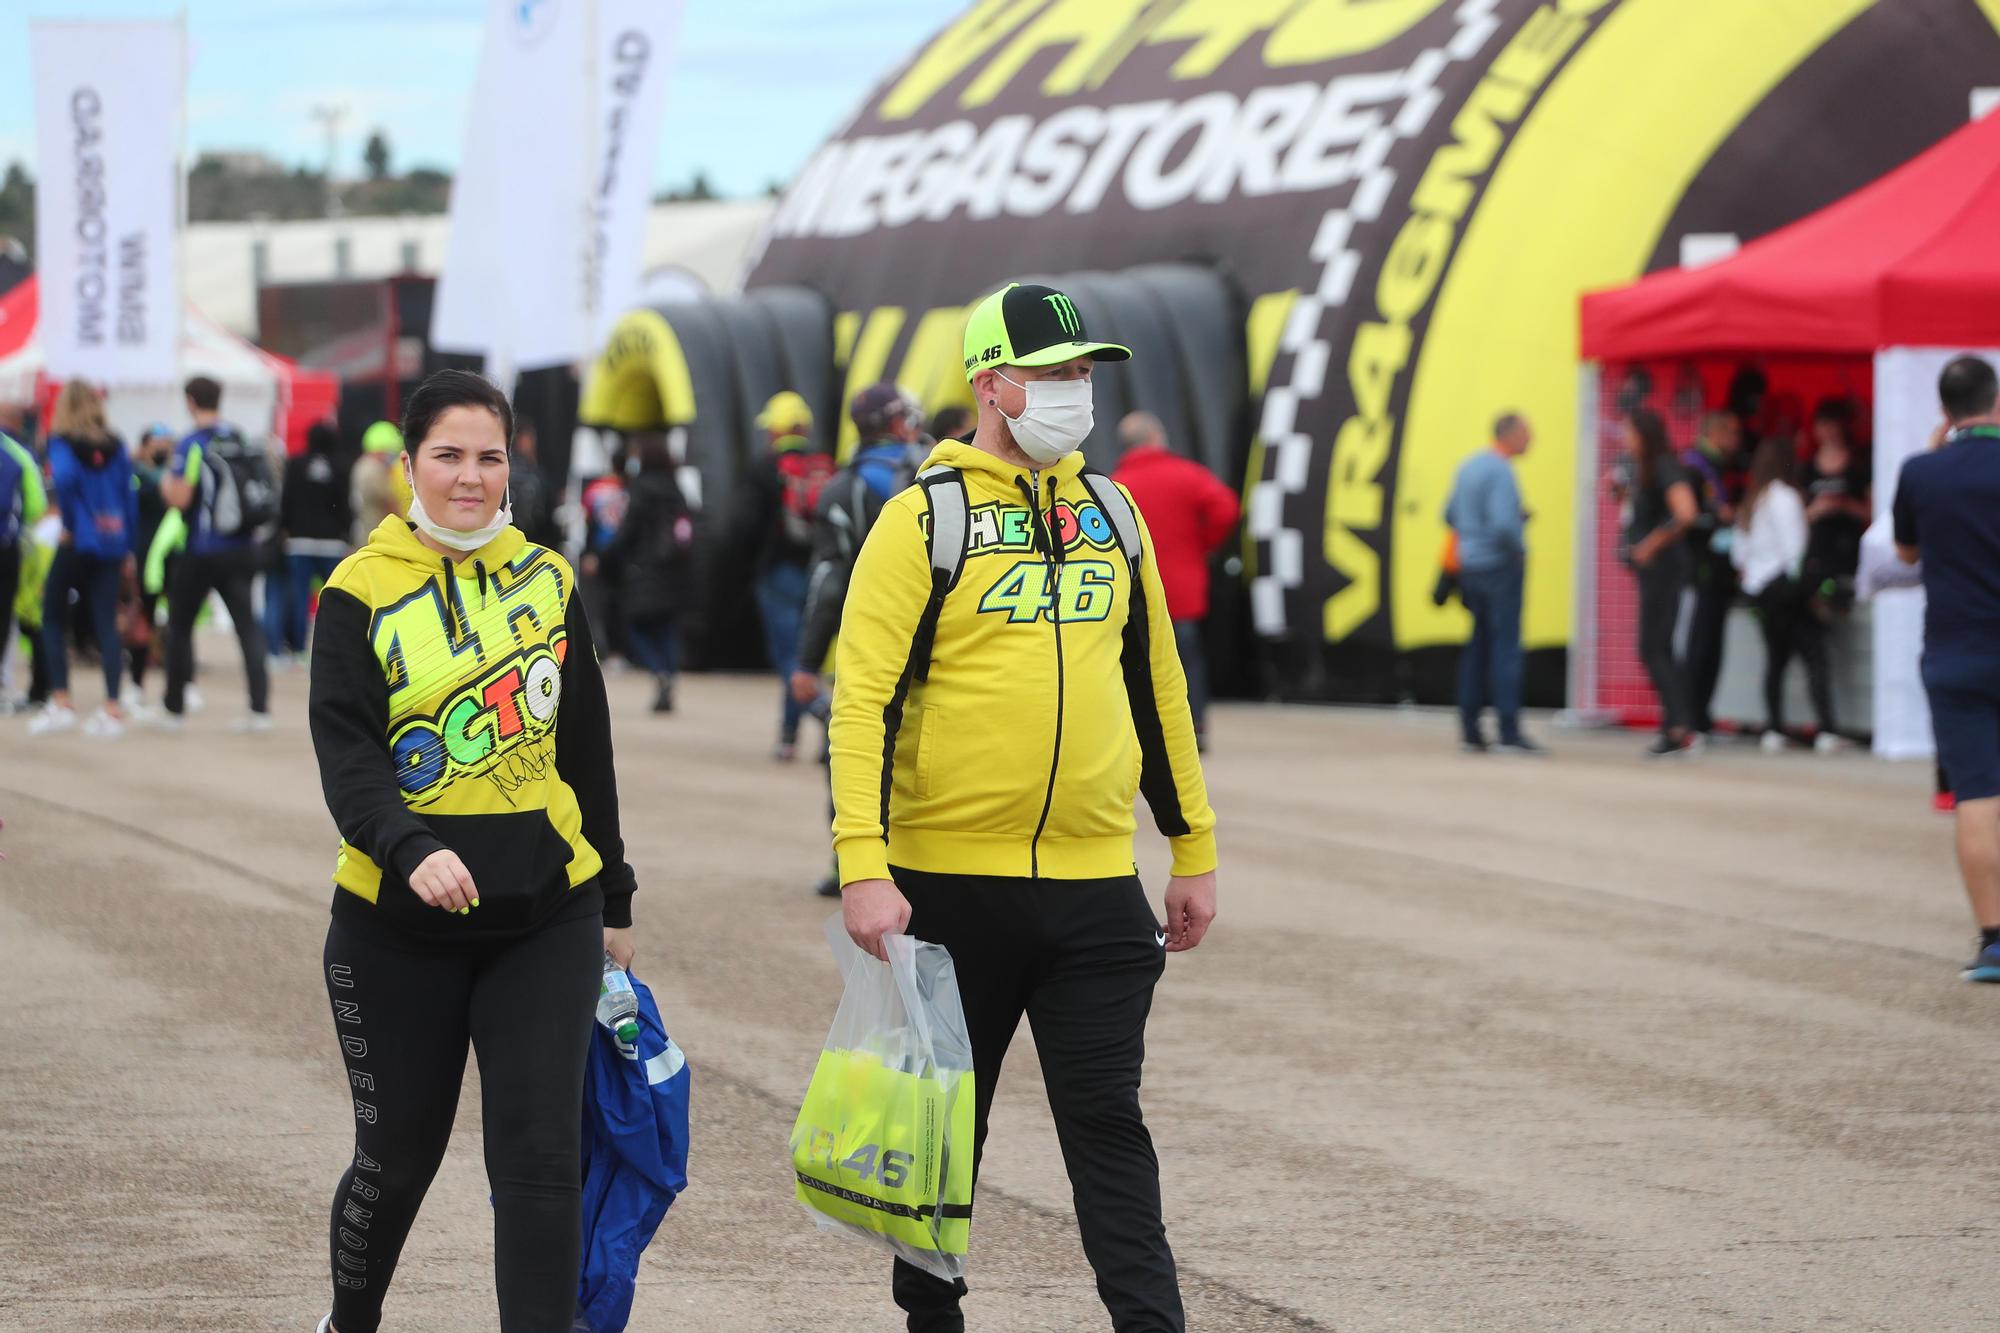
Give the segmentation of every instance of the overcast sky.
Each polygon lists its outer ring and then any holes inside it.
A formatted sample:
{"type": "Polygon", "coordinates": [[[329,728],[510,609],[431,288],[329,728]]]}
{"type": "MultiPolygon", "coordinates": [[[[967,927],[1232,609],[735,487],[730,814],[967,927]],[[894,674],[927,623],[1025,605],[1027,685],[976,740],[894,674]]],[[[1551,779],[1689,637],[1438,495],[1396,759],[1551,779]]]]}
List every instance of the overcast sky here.
{"type": "MultiPolygon", "coordinates": [[[[28,18],[164,17],[186,9],[191,56],[188,138],[191,151],[258,149],[290,165],[322,165],[326,154],[324,133],[311,115],[314,106],[339,103],[348,109],[340,146],[339,173],[359,175],[362,146],[373,128],[386,132],[398,172],[414,164],[452,168],[458,154],[478,56],[486,0],[55,0],[0,4],[0,165],[18,160],[32,166],[34,143],[28,18]]],[[[657,189],[682,184],[700,167],[724,194],[760,193],[769,181],[787,179],[883,76],[963,7],[959,0],[687,0],[655,171],[657,189]]]]}

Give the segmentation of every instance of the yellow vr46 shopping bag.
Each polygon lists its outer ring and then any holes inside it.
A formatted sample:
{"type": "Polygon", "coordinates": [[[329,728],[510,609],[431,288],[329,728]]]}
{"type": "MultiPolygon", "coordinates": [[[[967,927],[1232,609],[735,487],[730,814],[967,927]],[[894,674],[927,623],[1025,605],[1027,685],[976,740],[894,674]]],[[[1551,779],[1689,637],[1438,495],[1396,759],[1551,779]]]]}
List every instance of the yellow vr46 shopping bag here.
{"type": "Polygon", "coordinates": [[[828,922],[828,937],[846,980],[845,991],[793,1130],[791,1145],[799,1198],[818,1225],[883,1246],[907,1261],[946,1280],[963,1276],[971,1206],[974,1081],[968,1040],[951,957],[944,948],[905,936],[887,937],[890,964],[872,958],[851,943],[837,915],[828,922]]]}

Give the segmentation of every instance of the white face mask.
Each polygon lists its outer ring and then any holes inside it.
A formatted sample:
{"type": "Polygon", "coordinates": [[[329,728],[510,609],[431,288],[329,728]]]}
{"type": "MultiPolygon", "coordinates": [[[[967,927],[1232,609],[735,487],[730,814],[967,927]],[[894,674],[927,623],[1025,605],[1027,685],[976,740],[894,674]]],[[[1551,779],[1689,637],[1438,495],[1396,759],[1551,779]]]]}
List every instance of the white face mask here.
{"type": "Polygon", "coordinates": [[[1020,450],[1039,465],[1052,465],[1076,450],[1090,433],[1094,422],[1093,390],[1087,379],[1035,380],[1022,385],[1001,373],[999,377],[1023,389],[1026,400],[1020,417],[1004,416],[1020,450]]]}
{"type": "Polygon", "coordinates": [[[484,527],[469,531],[462,531],[444,526],[429,516],[418,494],[407,461],[404,466],[407,480],[411,484],[410,520],[418,530],[443,546],[464,553],[476,551],[496,538],[511,524],[511,489],[492,521],[484,527]]]}

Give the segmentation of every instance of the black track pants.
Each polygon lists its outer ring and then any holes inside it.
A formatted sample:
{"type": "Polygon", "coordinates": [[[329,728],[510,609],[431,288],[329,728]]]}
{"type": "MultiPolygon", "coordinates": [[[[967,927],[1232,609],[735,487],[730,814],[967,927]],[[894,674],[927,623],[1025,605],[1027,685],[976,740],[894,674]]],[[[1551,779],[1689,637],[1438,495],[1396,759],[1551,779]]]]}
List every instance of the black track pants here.
{"type": "MultiPolygon", "coordinates": [[[[1139,1103],[1145,1029],[1155,985],[1165,968],[1164,936],[1136,876],[1094,881],[1052,881],[925,874],[896,868],[893,878],[912,904],[911,934],[946,947],[952,953],[972,1044],[976,1076],[975,1174],[985,1138],[994,1091],[1008,1045],[1024,1014],[1032,1026],[1073,1195],[1083,1247],[1096,1275],[1098,1290],[1117,1330],[1178,1333],[1185,1327],[1176,1270],[1163,1226],[1158,1163],[1139,1103]]],[[[962,1329],[963,1282],[948,1284],[898,1259],[894,1272],[894,1297],[918,1333],[962,1329]]]]}
{"type": "Polygon", "coordinates": [[[572,1327],[582,1243],[580,1130],[586,1057],[601,975],[602,917],[595,913],[550,925],[531,935],[472,948],[423,951],[333,922],[325,946],[326,978],[357,1117],[355,1155],[334,1199],[330,1230],[335,1326],[343,1333],[373,1333],[403,1245],[450,1138],[469,1042],[480,1060],[486,1163],[493,1199],[499,1326],[508,1333],[558,1333],[572,1327]]]}
{"type": "Polygon", "coordinates": [[[198,553],[190,551],[180,554],[167,594],[168,606],[167,680],[164,701],[165,710],[176,716],[183,714],[185,691],[194,674],[193,632],[200,612],[210,590],[219,594],[233,622],[243,656],[250,711],[261,714],[268,711],[268,666],[261,618],[252,605],[251,588],[257,569],[257,556],[252,550],[198,553]]]}

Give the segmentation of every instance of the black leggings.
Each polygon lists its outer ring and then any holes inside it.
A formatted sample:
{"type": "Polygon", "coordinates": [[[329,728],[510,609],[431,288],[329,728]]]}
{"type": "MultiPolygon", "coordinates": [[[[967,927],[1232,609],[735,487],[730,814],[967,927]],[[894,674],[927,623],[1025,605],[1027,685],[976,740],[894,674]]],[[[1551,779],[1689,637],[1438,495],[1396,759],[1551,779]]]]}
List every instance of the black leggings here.
{"type": "Polygon", "coordinates": [[[324,953],[328,990],[355,1107],[356,1150],[333,1203],[330,1232],[335,1326],[342,1333],[374,1333],[402,1246],[450,1139],[469,1041],[480,1064],[487,1171],[492,1192],[499,1326],[508,1333],[554,1333],[572,1327],[581,1257],[581,1118],[586,1059],[601,975],[602,916],[594,912],[516,939],[447,950],[419,951],[333,921],[324,953]]]}
{"type": "Polygon", "coordinates": [[[184,709],[185,691],[194,674],[193,633],[199,613],[211,589],[220,596],[233,623],[243,657],[251,712],[261,714],[268,711],[268,671],[262,623],[252,604],[251,589],[258,565],[255,551],[182,552],[167,590],[168,616],[167,677],[164,705],[168,712],[179,717],[184,709]]]}
{"type": "Polygon", "coordinates": [[[1684,732],[1692,728],[1693,720],[1687,665],[1675,642],[1684,593],[1689,585],[1689,564],[1685,550],[1676,546],[1661,552],[1650,566],[1636,570],[1639,595],[1639,653],[1660,701],[1662,734],[1684,732]]]}
{"type": "Polygon", "coordinates": [[[1784,732],[1784,680],[1793,655],[1801,657],[1805,664],[1810,694],[1821,731],[1831,734],[1837,729],[1830,680],[1827,627],[1811,607],[1811,593],[1789,578],[1777,578],[1755,597],[1766,651],[1764,686],[1768,730],[1784,732]]]}
{"type": "Polygon", "coordinates": [[[21,562],[19,542],[0,543],[0,664],[5,662],[12,644],[14,624],[14,605],[17,593],[21,562]]]}

